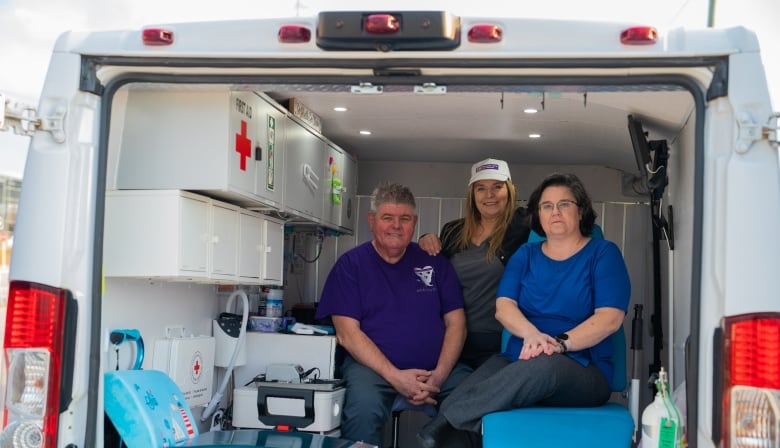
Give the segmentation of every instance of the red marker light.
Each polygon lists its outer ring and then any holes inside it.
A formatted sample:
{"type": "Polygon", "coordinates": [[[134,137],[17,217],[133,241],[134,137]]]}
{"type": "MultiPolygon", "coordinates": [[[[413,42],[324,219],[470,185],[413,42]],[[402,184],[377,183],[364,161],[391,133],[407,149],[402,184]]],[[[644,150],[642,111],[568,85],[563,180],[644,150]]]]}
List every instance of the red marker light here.
{"type": "Polygon", "coordinates": [[[370,34],[390,34],[398,32],[400,29],[400,22],[393,14],[371,14],[364,19],[364,30],[370,34]]]}
{"type": "Polygon", "coordinates": [[[311,39],[311,30],[305,26],[297,25],[286,25],[281,27],[278,32],[278,40],[282,43],[308,43],[311,39]]]}
{"type": "Polygon", "coordinates": [[[501,28],[497,25],[483,24],[479,24],[471,27],[468,33],[468,38],[469,42],[478,43],[496,43],[501,41],[503,33],[501,28]]]}
{"type": "Polygon", "coordinates": [[[638,26],[625,29],[621,32],[620,39],[621,43],[627,45],[646,45],[655,44],[658,38],[658,32],[654,27],[642,26],[638,26]]]}
{"type": "Polygon", "coordinates": [[[147,28],[142,31],[142,40],[145,45],[171,45],[174,39],[174,35],[173,31],[160,28],[147,28]]]}

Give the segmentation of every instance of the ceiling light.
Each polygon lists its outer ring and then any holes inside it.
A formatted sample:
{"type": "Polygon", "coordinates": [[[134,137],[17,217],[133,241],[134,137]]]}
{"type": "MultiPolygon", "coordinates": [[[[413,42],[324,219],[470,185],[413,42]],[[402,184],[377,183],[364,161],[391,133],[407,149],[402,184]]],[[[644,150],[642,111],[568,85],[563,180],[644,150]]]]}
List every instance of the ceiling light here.
{"type": "Polygon", "coordinates": [[[527,136],[532,139],[537,139],[542,137],[542,134],[538,133],[531,133],[527,136]]]}
{"type": "Polygon", "coordinates": [[[362,135],[370,135],[372,134],[371,131],[367,130],[362,130],[358,132],[362,135]]]}
{"type": "Polygon", "coordinates": [[[337,106],[332,109],[335,111],[340,112],[344,112],[348,110],[346,107],[338,106],[337,106]]]}
{"type": "Polygon", "coordinates": [[[538,112],[538,109],[534,108],[525,108],[523,111],[524,113],[529,114],[534,114],[538,112]]]}

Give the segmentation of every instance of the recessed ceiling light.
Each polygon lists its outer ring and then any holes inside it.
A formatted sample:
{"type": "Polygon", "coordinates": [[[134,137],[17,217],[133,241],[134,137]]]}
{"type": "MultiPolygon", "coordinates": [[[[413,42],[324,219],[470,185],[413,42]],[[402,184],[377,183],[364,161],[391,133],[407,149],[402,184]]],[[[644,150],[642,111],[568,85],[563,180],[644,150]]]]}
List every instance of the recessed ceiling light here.
{"type": "Polygon", "coordinates": [[[542,134],[538,133],[531,133],[527,136],[532,139],[537,139],[542,137],[542,134]]]}
{"type": "Polygon", "coordinates": [[[529,114],[534,114],[538,112],[538,109],[534,108],[525,108],[523,111],[524,113],[529,114]]]}
{"type": "Polygon", "coordinates": [[[362,135],[370,135],[372,134],[371,131],[367,130],[362,130],[358,132],[362,135]]]}
{"type": "Polygon", "coordinates": [[[339,112],[344,112],[348,110],[346,107],[338,106],[336,107],[334,107],[333,110],[339,112]]]}

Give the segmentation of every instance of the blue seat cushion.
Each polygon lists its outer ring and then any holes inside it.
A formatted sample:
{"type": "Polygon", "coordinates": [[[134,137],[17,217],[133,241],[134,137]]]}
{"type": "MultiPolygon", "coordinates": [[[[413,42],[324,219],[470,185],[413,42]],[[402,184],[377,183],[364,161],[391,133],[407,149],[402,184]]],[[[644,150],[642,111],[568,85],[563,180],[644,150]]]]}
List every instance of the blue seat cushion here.
{"type": "Polygon", "coordinates": [[[522,408],[488,414],[483,417],[483,448],[521,448],[525,447],[568,448],[574,446],[612,448],[627,448],[631,446],[634,427],[633,419],[627,408],[617,403],[608,403],[602,406],[594,408],[576,408],[544,407],[522,408]]]}

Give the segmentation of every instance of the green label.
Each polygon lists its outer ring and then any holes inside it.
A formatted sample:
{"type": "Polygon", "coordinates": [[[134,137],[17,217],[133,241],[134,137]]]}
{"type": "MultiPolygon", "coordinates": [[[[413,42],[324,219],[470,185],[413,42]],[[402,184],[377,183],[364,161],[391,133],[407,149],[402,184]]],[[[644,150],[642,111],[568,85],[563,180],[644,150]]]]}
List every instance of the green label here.
{"type": "Polygon", "coordinates": [[[667,418],[662,418],[660,427],[658,448],[676,448],[677,428],[677,423],[667,418]]]}

